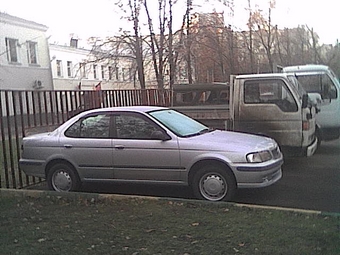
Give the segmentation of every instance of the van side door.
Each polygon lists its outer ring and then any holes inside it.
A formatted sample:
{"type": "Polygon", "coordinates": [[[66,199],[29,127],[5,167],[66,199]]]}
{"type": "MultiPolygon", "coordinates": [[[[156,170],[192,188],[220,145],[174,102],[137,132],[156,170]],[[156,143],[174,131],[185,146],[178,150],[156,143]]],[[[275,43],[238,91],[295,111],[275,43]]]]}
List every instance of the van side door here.
{"type": "Polygon", "coordinates": [[[273,138],[282,146],[298,146],[297,143],[301,143],[302,135],[302,125],[301,106],[298,98],[295,98],[292,92],[284,79],[276,78],[264,78],[248,79],[246,78],[241,80],[239,86],[238,107],[235,106],[234,121],[234,129],[238,131],[265,135],[273,138]]]}

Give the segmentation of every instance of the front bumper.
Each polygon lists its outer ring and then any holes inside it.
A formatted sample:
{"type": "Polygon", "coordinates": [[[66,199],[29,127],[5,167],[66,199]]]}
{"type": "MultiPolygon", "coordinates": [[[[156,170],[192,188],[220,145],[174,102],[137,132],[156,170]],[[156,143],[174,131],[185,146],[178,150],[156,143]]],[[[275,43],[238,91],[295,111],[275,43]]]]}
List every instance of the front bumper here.
{"type": "Polygon", "coordinates": [[[237,188],[260,188],[269,186],[275,183],[281,179],[282,175],[282,170],[283,160],[282,156],[271,163],[267,162],[253,164],[249,163],[235,166],[236,171],[234,171],[237,183],[237,188]]]}
{"type": "Polygon", "coordinates": [[[238,183],[237,186],[239,188],[261,188],[269,186],[275,183],[281,179],[282,175],[282,170],[280,167],[276,172],[268,174],[262,176],[261,181],[261,182],[242,183],[238,183]]]}

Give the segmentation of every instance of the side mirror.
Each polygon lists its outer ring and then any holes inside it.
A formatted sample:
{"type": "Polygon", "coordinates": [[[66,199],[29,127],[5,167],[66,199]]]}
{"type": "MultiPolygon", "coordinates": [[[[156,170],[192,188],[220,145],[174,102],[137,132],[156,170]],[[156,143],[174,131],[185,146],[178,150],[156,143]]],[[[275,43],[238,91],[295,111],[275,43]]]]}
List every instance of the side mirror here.
{"type": "Polygon", "coordinates": [[[329,98],[332,99],[336,99],[337,97],[337,92],[334,88],[334,91],[333,89],[329,91],[329,98]]]}
{"type": "Polygon", "coordinates": [[[321,95],[318,93],[308,93],[308,95],[312,103],[312,104],[317,105],[321,105],[323,100],[322,99],[321,95]]]}
{"type": "Polygon", "coordinates": [[[160,140],[164,141],[171,140],[171,137],[167,134],[165,132],[159,131],[154,131],[153,133],[152,131],[151,138],[155,140],[160,140]]]}
{"type": "Polygon", "coordinates": [[[302,99],[302,107],[303,109],[308,107],[308,101],[309,99],[308,94],[303,94],[302,99]]]}

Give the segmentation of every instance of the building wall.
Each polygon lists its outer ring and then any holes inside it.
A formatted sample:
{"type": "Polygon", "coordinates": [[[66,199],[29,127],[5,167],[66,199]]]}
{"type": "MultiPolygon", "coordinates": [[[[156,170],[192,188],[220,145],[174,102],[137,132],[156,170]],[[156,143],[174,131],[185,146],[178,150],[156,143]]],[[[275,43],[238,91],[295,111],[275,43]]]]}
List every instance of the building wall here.
{"type": "Polygon", "coordinates": [[[48,44],[46,36],[47,27],[43,25],[16,17],[0,12],[0,90],[20,90],[43,89],[53,89],[52,77],[50,65],[50,60],[48,44]],[[16,51],[16,53],[10,51],[10,48],[16,51]]]}
{"type": "Polygon", "coordinates": [[[121,56],[118,61],[114,62],[109,60],[101,61],[96,60],[96,58],[91,52],[91,50],[70,46],[50,44],[51,65],[54,85],[54,90],[72,90],[76,89],[87,90],[95,90],[100,83],[100,88],[104,90],[121,89],[130,89],[139,88],[139,84],[136,79],[133,66],[134,61],[130,58],[121,56]]]}

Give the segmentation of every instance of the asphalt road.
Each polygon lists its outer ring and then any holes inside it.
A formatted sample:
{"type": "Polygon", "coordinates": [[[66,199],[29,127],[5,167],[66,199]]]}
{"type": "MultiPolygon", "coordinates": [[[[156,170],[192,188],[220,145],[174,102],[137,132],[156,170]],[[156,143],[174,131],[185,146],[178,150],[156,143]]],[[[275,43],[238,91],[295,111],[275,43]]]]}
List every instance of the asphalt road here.
{"type": "MultiPolygon", "coordinates": [[[[238,190],[233,201],[241,203],[284,207],[340,213],[340,140],[324,143],[313,157],[290,158],[286,158],[283,167],[283,176],[281,180],[275,184],[266,188],[256,189],[242,189],[238,190]]],[[[123,194],[151,196],[181,198],[193,198],[191,190],[187,187],[174,186],[146,185],[108,184],[85,183],[82,188],[83,192],[91,192],[123,194]]],[[[40,188],[45,189],[44,185],[40,188]]]]}
{"type": "Polygon", "coordinates": [[[265,205],[271,205],[296,208],[340,213],[340,140],[330,142],[323,143],[317,152],[312,157],[292,158],[286,158],[283,167],[283,177],[279,182],[269,187],[263,189],[249,190],[239,190],[234,200],[238,202],[265,205]]]}

